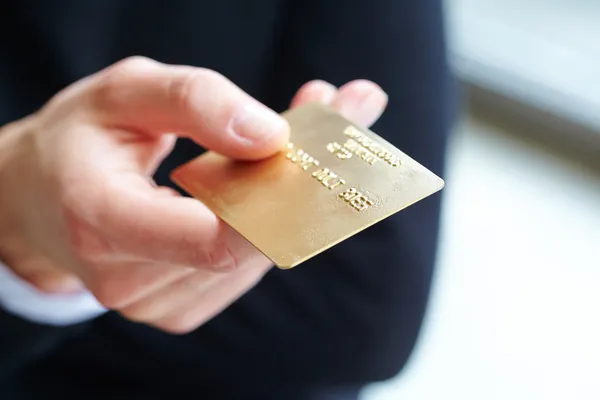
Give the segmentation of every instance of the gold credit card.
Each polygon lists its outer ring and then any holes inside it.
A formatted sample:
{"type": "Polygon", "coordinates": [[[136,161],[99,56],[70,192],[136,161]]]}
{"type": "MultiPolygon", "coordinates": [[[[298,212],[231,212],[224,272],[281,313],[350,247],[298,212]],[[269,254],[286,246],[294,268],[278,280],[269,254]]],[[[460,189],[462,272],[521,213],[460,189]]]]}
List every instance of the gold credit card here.
{"type": "Polygon", "coordinates": [[[213,152],[208,152],[174,170],[170,178],[192,196],[201,201],[218,216],[244,237],[281,269],[292,268],[391,215],[442,189],[444,185],[443,180],[370,130],[359,127],[326,106],[314,103],[289,110],[282,114],[291,126],[290,142],[285,150],[268,159],[256,162],[235,161],[213,152]]]}

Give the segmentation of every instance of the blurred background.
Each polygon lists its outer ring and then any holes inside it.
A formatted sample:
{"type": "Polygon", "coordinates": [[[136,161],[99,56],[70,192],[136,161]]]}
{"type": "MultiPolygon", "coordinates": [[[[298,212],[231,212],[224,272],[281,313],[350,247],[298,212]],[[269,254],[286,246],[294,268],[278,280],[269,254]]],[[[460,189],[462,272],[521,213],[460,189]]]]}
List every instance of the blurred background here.
{"type": "Polygon", "coordinates": [[[432,300],[418,347],[405,371],[393,381],[373,386],[363,395],[365,400],[437,399],[484,400],[600,399],[600,78],[600,0],[448,0],[446,6],[451,62],[462,84],[464,105],[451,141],[444,209],[444,221],[440,253],[432,300]]]}

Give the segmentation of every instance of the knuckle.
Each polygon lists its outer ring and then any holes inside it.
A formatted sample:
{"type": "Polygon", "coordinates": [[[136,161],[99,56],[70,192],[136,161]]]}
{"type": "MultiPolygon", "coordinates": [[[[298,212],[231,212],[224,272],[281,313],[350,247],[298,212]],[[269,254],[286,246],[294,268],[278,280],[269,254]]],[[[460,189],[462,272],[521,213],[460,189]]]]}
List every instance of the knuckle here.
{"type": "Polygon", "coordinates": [[[206,68],[194,68],[185,71],[171,80],[168,85],[168,92],[169,100],[175,104],[187,109],[197,107],[198,94],[205,94],[210,92],[210,87],[224,80],[223,76],[217,72],[206,68]]]}
{"type": "Polygon", "coordinates": [[[169,298],[165,298],[164,296],[155,297],[146,295],[142,298],[135,301],[119,310],[120,314],[131,321],[148,323],[160,319],[172,306],[169,301],[169,298]]]}
{"type": "Polygon", "coordinates": [[[215,271],[225,271],[230,272],[239,269],[240,265],[240,261],[233,250],[228,245],[222,245],[210,250],[202,256],[205,264],[204,268],[215,271]]]}
{"type": "Polygon", "coordinates": [[[93,265],[106,254],[111,252],[111,246],[104,239],[91,219],[81,215],[71,208],[65,206],[63,213],[66,229],[67,241],[70,251],[80,263],[87,265],[93,265]]]}
{"type": "Polygon", "coordinates": [[[159,63],[149,58],[141,56],[131,56],[120,61],[107,68],[98,75],[98,79],[94,89],[91,93],[91,97],[94,107],[101,110],[110,109],[121,106],[119,102],[123,88],[129,82],[142,74],[149,69],[158,67],[159,63]]]}
{"type": "Polygon", "coordinates": [[[219,243],[201,243],[196,240],[191,240],[180,244],[180,254],[184,254],[185,262],[190,267],[216,271],[228,271],[237,269],[240,263],[233,250],[225,244],[219,243]]]}
{"type": "Polygon", "coordinates": [[[182,240],[180,244],[176,247],[177,252],[181,258],[181,264],[191,267],[196,268],[199,266],[203,266],[210,263],[210,254],[203,249],[196,241],[192,240],[182,240]]]}
{"type": "Polygon", "coordinates": [[[114,70],[118,70],[122,72],[134,73],[144,69],[150,67],[156,66],[158,63],[154,60],[150,58],[143,56],[135,55],[124,58],[113,65],[114,70]]]}
{"type": "Polygon", "coordinates": [[[92,102],[94,108],[98,110],[111,110],[118,104],[120,96],[120,89],[122,85],[122,72],[108,72],[100,79],[95,89],[90,95],[92,102]]]}
{"type": "Polygon", "coordinates": [[[172,320],[168,322],[160,323],[156,324],[156,326],[165,331],[171,334],[177,335],[181,335],[190,333],[196,329],[201,324],[197,322],[184,319],[175,319],[177,320],[172,320]]]}
{"type": "Polygon", "coordinates": [[[123,316],[124,318],[134,322],[142,323],[151,320],[151,315],[142,311],[137,310],[129,307],[126,307],[120,310],[119,309],[119,314],[123,316]]]}
{"type": "Polygon", "coordinates": [[[67,249],[77,262],[91,269],[97,264],[105,260],[115,254],[116,249],[114,241],[106,231],[106,224],[115,218],[114,202],[110,201],[111,195],[106,185],[98,185],[96,180],[88,177],[87,181],[78,176],[64,179],[59,188],[58,202],[60,206],[60,212],[64,229],[64,236],[67,249]]]}
{"type": "Polygon", "coordinates": [[[217,265],[219,269],[224,270],[231,271],[239,269],[241,263],[233,250],[228,246],[223,246],[222,250],[223,254],[220,265],[217,265]]]}
{"type": "Polygon", "coordinates": [[[100,304],[109,309],[116,310],[124,308],[128,302],[128,296],[116,285],[109,280],[100,280],[98,283],[90,285],[90,289],[100,304]]]}

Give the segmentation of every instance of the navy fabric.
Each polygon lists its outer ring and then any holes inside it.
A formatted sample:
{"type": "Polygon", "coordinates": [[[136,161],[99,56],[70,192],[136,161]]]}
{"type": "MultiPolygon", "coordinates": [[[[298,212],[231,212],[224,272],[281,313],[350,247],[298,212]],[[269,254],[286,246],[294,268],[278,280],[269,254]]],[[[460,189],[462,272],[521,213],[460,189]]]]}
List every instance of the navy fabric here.
{"type": "MultiPolygon", "coordinates": [[[[257,287],[197,331],[177,337],[125,320],[113,312],[83,326],[57,329],[31,324],[0,313],[2,337],[0,344],[0,398],[7,398],[10,389],[26,398],[46,398],[52,393],[65,395],[65,386],[77,393],[81,388],[96,388],[116,399],[119,393],[145,393],[146,399],[166,389],[169,394],[214,390],[217,398],[250,398],[323,399],[341,389],[356,393],[363,384],[396,376],[408,360],[418,335],[427,304],[436,256],[441,194],[436,194],[337,246],[292,271],[272,270],[257,287]],[[24,336],[41,346],[16,346],[17,338],[24,336]],[[33,388],[45,388],[35,396],[33,388]]],[[[435,172],[444,177],[445,147],[454,109],[453,81],[448,71],[440,0],[221,0],[217,1],[169,0],[4,0],[0,6],[0,125],[32,113],[61,88],[120,59],[133,55],[144,55],[164,62],[209,67],[222,73],[246,91],[279,112],[286,109],[295,91],[306,81],[320,78],[338,85],[357,78],[373,79],[389,93],[389,108],[372,129],[435,172]]],[[[182,139],[154,177],[159,184],[173,186],[167,176],[174,167],[204,151],[200,147],[182,139]]]]}

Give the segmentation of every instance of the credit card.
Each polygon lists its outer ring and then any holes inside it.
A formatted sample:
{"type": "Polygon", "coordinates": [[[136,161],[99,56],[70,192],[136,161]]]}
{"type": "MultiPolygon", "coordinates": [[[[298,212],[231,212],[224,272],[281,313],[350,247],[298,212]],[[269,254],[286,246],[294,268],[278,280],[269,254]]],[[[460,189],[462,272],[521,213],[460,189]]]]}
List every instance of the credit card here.
{"type": "Polygon", "coordinates": [[[291,126],[290,141],[285,149],[270,158],[259,161],[236,161],[209,151],[172,171],[171,179],[186,192],[203,203],[220,218],[240,234],[281,269],[288,269],[296,266],[371,226],[442,189],[445,182],[422,165],[370,130],[356,125],[327,106],[311,103],[287,111],[282,114],[291,126]]]}

